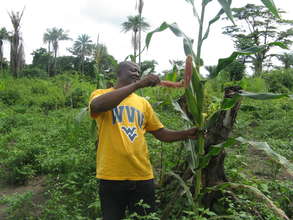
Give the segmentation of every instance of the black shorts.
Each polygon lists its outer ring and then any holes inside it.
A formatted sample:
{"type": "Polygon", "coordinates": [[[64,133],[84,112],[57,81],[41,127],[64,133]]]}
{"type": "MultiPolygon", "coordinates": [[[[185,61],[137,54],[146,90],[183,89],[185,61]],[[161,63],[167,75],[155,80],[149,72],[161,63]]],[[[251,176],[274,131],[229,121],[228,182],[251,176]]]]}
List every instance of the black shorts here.
{"type": "Polygon", "coordinates": [[[100,180],[99,191],[103,220],[119,220],[124,218],[125,214],[126,208],[128,208],[129,214],[136,213],[141,216],[149,215],[148,214],[155,211],[155,190],[154,183],[153,179],[149,180],[133,181],[125,180],[127,181],[105,180],[100,180]],[[142,200],[143,205],[137,205],[142,200]]]}

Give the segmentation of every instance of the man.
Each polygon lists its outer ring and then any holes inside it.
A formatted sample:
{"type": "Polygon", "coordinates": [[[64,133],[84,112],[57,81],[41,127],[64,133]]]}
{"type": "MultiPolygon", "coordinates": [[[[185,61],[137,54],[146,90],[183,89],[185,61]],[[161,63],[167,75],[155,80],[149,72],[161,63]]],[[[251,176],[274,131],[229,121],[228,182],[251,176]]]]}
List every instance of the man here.
{"type": "Polygon", "coordinates": [[[197,129],[193,128],[187,130],[175,131],[164,128],[147,100],[133,93],[138,89],[157,85],[161,82],[158,76],[150,74],[140,80],[138,65],[132,62],[123,62],[119,64],[117,75],[118,82],[114,88],[94,90],[90,98],[90,111],[91,115],[96,121],[99,128],[98,139],[96,176],[100,181],[100,186],[99,190],[103,220],[119,220],[124,218],[126,207],[130,213],[136,213],[140,215],[145,215],[155,210],[155,194],[152,168],[149,159],[147,145],[144,136],[144,132],[151,132],[159,141],[169,142],[182,140],[196,137],[197,129]],[[136,204],[141,201],[150,207],[146,209],[136,204]]]}

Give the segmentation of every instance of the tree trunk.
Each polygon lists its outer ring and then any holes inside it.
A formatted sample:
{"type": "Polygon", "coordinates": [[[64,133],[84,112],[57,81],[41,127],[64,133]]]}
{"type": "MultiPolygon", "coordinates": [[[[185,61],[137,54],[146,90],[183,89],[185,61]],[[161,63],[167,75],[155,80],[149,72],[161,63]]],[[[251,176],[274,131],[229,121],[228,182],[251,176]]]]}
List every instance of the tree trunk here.
{"type": "Polygon", "coordinates": [[[137,46],[137,31],[134,31],[134,58],[133,62],[137,63],[136,62],[136,58],[137,46]]]}
{"type": "Polygon", "coordinates": [[[0,38],[0,72],[3,68],[3,42],[0,38]]]}
{"type": "Polygon", "coordinates": [[[85,59],[83,55],[82,58],[81,69],[81,73],[84,74],[84,59],[85,59]]]}
{"type": "MultiPolygon", "coordinates": [[[[227,140],[233,128],[237,115],[240,105],[240,100],[234,107],[230,109],[225,111],[221,111],[217,120],[216,125],[209,129],[206,141],[205,148],[205,152],[209,152],[211,145],[216,145],[221,143],[227,140]]],[[[216,156],[212,157],[210,161],[208,166],[203,170],[203,187],[209,187],[217,185],[224,182],[228,181],[225,174],[224,166],[224,162],[226,153],[224,149],[221,153],[216,156]]],[[[204,196],[203,203],[206,207],[211,208],[213,204],[218,198],[222,194],[218,192],[213,192],[204,196]]],[[[229,87],[225,88],[225,95],[224,93],[225,98],[231,98],[240,91],[241,88],[237,86],[233,87],[229,87]]]]}
{"type": "Polygon", "coordinates": [[[57,54],[57,50],[54,50],[54,74],[50,75],[53,76],[57,74],[57,66],[56,64],[57,60],[56,62],[57,54]]]}
{"type": "MultiPolygon", "coordinates": [[[[139,45],[137,46],[139,46],[138,50],[139,54],[139,67],[141,67],[141,24],[140,22],[139,32],[139,43],[138,41],[139,45]]],[[[141,22],[141,14],[140,16],[140,20],[141,22]]]]}
{"type": "Polygon", "coordinates": [[[11,43],[10,60],[10,65],[12,76],[14,76],[16,79],[18,76],[18,56],[19,58],[18,54],[19,40],[19,36],[18,32],[15,32],[11,39],[11,43]]]}
{"type": "Polygon", "coordinates": [[[263,61],[263,57],[262,59],[261,55],[258,55],[257,53],[256,58],[253,63],[254,67],[254,69],[255,73],[254,71],[255,76],[260,76],[261,72],[262,74],[263,67],[262,69],[263,61]]]}
{"type": "Polygon", "coordinates": [[[51,43],[49,40],[48,45],[48,55],[49,53],[48,62],[48,67],[47,68],[48,72],[48,76],[51,76],[51,72],[50,74],[51,68],[50,69],[51,65],[51,43]]]}

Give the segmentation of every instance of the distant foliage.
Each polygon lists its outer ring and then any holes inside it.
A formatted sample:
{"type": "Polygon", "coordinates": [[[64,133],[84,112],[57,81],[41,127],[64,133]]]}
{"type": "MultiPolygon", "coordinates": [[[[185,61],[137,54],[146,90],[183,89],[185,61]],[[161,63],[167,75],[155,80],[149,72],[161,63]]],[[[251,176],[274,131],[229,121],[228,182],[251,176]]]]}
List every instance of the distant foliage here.
{"type": "Polygon", "coordinates": [[[271,92],[282,93],[287,93],[291,91],[293,91],[293,69],[283,69],[279,70],[275,70],[271,72],[267,73],[262,76],[265,80],[268,86],[268,90],[271,92]]]}
{"type": "Polygon", "coordinates": [[[36,77],[43,78],[48,76],[47,72],[43,69],[36,67],[29,66],[25,67],[20,73],[19,76],[22,77],[36,77]]]}

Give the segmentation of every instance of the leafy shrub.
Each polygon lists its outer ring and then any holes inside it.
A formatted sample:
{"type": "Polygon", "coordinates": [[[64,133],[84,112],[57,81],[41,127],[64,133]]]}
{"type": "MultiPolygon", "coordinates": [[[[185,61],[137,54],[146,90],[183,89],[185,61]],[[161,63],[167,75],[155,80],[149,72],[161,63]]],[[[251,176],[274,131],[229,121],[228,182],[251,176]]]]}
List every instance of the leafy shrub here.
{"type": "Polygon", "coordinates": [[[280,70],[275,70],[269,73],[263,74],[263,76],[262,76],[265,80],[268,86],[268,88],[270,92],[283,93],[288,93],[288,92],[293,90],[293,69],[282,69],[280,70]]]}
{"type": "Polygon", "coordinates": [[[37,155],[42,153],[43,149],[38,145],[23,146],[22,149],[17,144],[13,149],[1,150],[0,154],[4,159],[0,161],[1,170],[0,174],[1,180],[7,183],[17,185],[21,185],[27,183],[28,180],[40,171],[38,162],[36,159],[37,155]]]}
{"type": "Polygon", "coordinates": [[[32,209],[34,206],[32,200],[32,196],[33,196],[32,192],[25,192],[27,193],[19,194],[15,194],[11,196],[3,196],[0,201],[1,204],[5,204],[7,207],[5,210],[7,214],[7,219],[10,220],[29,219],[34,219],[32,218],[33,212],[32,214],[32,209]]]}
{"type": "Polygon", "coordinates": [[[43,95],[48,94],[48,85],[47,85],[44,83],[38,83],[36,82],[32,85],[31,90],[32,94],[41,94],[43,95]]]}
{"type": "Polygon", "coordinates": [[[20,92],[17,90],[2,90],[4,91],[0,91],[0,99],[4,104],[9,105],[14,105],[20,98],[20,92]]]}
{"type": "Polygon", "coordinates": [[[12,132],[10,131],[14,128],[25,126],[30,124],[30,122],[28,118],[25,115],[21,114],[8,114],[3,117],[2,118],[0,122],[0,133],[5,133],[12,132]]]}
{"type": "Polygon", "coordinates": [[[88,99],[86,92],[84,91],[80,88],[75,88],[72,92],[71,94],[66,97],[66,105],[74,108],[78,108],[83,107],[87,105],[88,99]]]}
{"type": "Polygon", "coordinates": [[[24,68],[22,72],[20,74],[21,77],[41,77],[43,78],[48,76],[47,72],[44,70],[37,67],[27,67],[25,68],[24,68]]]}
{"type": "Polygon", "coordinates": [[[247,77],[242,79],[241,82],[240,86],[245,90],[253,92],[266,92],[267,90],[267,86],[265,80],[261,78],[257,77],[247,77]]]}

